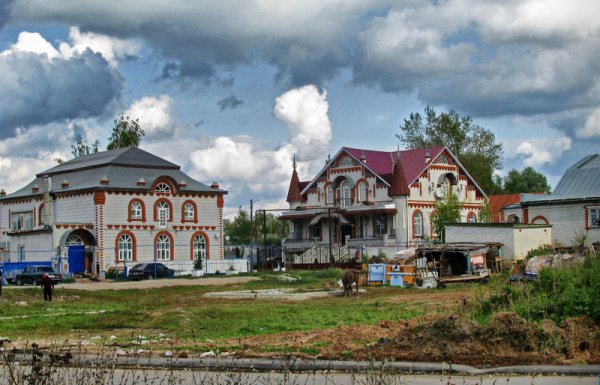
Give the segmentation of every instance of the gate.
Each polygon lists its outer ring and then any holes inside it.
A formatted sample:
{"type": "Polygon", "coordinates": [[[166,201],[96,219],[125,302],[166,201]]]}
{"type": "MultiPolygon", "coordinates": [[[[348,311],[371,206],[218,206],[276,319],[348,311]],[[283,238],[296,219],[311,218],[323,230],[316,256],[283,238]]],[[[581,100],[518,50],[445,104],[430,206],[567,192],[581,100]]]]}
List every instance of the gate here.
{"type": "Polygon", "coordinates": [[[85,245],[73,245],[68,247],[68,253],[69,273],[85,273],[85,245]]]}

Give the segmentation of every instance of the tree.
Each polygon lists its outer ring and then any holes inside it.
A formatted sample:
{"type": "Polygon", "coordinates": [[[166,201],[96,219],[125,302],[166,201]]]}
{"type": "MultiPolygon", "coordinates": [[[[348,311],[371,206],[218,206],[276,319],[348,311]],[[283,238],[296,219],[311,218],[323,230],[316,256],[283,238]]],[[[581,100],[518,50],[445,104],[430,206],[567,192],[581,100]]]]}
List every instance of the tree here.
{"type": "Polygon", "coordinates": [[[76,143],[71,145],[72,152],[71,150],[72,155],[76,158],[80,156],[98,152],[99,141],[97,140],[90,146],[85,138],[84,140],[80,134],[76,139],[76,143]]]}
{"type": "Polygon", "coordinates": [[[404,120],[404,124],[399,126],[401,131],[397,137],[410,149],[438,146],[447,146],[478,184],[487,193],[496,193],[498,188],[493,176],[493,172],[501,168],[503,152],[501,144],[497,143],[494,133],[474,123],[469,115],[461,116],[455,111],[443,112],[438,115],[434,109],[428,106],[425,109],[425,120],[420,113],[411,113],[410,118],[404,120]]]}
{"type": "Polygon", "coordinates": [[[125,116],[121,114],[119,119],[114,121],[115,125],[113,128],[112,133],[107,146],[107,150],[111,150],[121,148],[133,146],[138,147],[145,133],[139,124],[139,119],[132,120],[129,116],[125,116]]]}
{"type": "Polygon", "coordinates": [[[445,223],[451,223],[460,222],[461,214],[460,216],[461,206],[456,194],[448,190],[446,190],[443,198],[436,201],[434,205],[434,213],[432,216],[432,220],[435,233],[439,234],[441,242],[445,242],[445,223]]]}
{"type": "Polygon", "coordinates": [[[252,243],[251,225],[249,215],[247,211],[241,209],[240,206],[238,213],[234,219],[230,222],[225,225],[225,233],[230,237],[229,241],[234,244],[248,244],[252,243]]]}
{"type": "Polygon", "coordinates": [[[526,167],[520,172],[514,169],[510,171],[504,179],[504,193],[510,194],[540,192],[550,193],[550,187],[545,176],[531,167],[526,167]]]}

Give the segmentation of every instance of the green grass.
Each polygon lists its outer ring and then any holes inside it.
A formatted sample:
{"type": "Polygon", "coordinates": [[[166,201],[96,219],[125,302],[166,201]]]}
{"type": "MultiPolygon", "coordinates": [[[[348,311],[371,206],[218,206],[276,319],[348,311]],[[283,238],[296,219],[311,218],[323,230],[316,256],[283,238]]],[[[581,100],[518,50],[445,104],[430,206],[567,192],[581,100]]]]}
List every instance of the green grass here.
{"type": "Polygon", "coordinates": [[[275,274],[266,274],[263,279],[245,284],[226,286],[188,286],[138,290],[100,291],[94,292],[56,289],[54,302],[50,303],[43,301],[41,290],[8,288],[4,290],[0,302],[5,304],[0,307],[0,336],[25,339],[46,338],[61,339],[75,334],[85,336],[105,336],[113,335],[124,338],[146,332],[155,334],[162,333],[173,338],[194,341],[217,340],[223,338],[252,336],[286,332],[333,328],[339,325],[373,324],[381,320],[408,319],[425,313],[422,306],[401,306],[386,300],[392,295],[398,295],[398,289],[375,288],[367,295],[356,298],[330,297],[305,301],[263,300],[233,300],[204,298],[203,294],[214,291],[292,287],[302,291],[334,285],[342,272],[338,270],[327,270],[322,272],[296,271],[287,274],[298,277],[298,281],[288,282],[278,280],[275,274]]]}

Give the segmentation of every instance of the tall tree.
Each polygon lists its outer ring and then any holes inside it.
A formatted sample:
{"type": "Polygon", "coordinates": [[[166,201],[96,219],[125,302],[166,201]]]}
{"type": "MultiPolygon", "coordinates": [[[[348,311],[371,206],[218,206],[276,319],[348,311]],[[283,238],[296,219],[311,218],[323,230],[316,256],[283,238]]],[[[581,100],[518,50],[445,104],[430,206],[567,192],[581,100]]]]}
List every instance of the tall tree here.
{"type": "Polygon", "coordinates": [[[129,116],[125,116],[121,114],[119,119],[114,121],[115,125],[113,128],[112,133],[106,149],[110,150],[132,146],[138,147],[145,133],[139,124],[139,119],[132,120],[129,116]]]}
{"type": "Polygon", "coordinates": [[[433,226],[436,233],[440,236],[440,241],[445,242],[445,223],[451,223],[460,222],[460,217],[461,205],[456,194],[448,190],[445,193],[444,198],[437,200],[434,205],[434,213],[432,217],[433,226]]]}
{"type": "Polygon", "coordinates": [[[409,148],[422,148],[436,146],[447,146],[469,173],[486,193],[497,193],[498,187],[493,176],[493,172],[501,168],[503,154],[502,145],[496,142],[494,133],[474,123],[470,115],[461,116],[454,110],[438,114],[433,108],[426,106],[423,117],[420,113],[411,113],[409,119],[404,119],[404,124],[399,126],[401,131],[397,137],[409,148]]]}
{"type": "Polygon", "coordinates": [[[251,225],[249,215],[247,211],[241,209],[240,206],[238,213],[232,221],[225,225],[225,233],[230,237],[229,241],[234,244],[248,244],[252,243],[251,225]]]}
{"type": "Polygon", "coordinates": [[[99,145],[99,141],[97,140],[90,146],[85,138],[84,140],[80,134],[76,139],[76,143],[71,145],[72,152],[71,150],[72,155],[76,158],[80,156],[98,152],[99,145]]]}
{"type": "Polygon", "coordinates": [[[514,169],[510,171],[504,179],[504,193],[510,194],[540,192],[550,193],[550,187],[545,176],[531,167],[526,167],[520,172],[514,169]]]}

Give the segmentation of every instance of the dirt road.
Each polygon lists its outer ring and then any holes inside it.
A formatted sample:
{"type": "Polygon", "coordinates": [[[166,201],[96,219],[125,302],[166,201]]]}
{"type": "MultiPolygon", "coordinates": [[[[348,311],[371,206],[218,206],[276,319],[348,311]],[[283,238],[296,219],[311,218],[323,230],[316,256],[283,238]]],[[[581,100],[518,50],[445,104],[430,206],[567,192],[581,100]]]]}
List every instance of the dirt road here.
{"type": "Polygon", "coordinates": [[[238,284],[259,279],[259,277],[243,277],[236,276],[232,277],[206,278],[193,278],[187,279],[183,278],[169,279],[152,279],[137,281],[100,281],[96,282],[90,281],[70,283],[63,283],[56,285],[56,288],[93,291],[98,290],[115,290],[138,289],[143,289],[176,286],[188,286],[211,285],[220,286],[238,284]]]}

